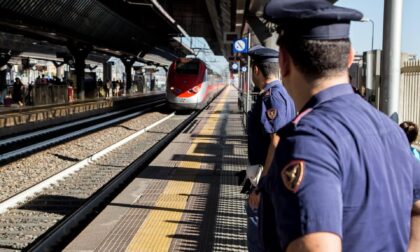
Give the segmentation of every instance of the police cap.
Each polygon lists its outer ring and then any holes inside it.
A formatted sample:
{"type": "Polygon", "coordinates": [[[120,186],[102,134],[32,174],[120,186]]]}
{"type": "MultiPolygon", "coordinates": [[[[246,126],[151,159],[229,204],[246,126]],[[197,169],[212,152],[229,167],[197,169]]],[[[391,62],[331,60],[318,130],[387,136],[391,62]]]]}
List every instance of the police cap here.
{"type": "Polygon", "coordinates": [[[271,62],[277,63],[278,61],[278,51],[258,45],[253,47],[248,50],[248,55],[251,57],[252,63],[256,63],[271,62]]]}
{"type": "Polygon", "coordinates": [[[264,14],[266,19],[274,23],[278,24],[278,28],[279,36],[296,37],[296,38],[322,40],[345,39],[349,38],[350,21],[360,21],[364,17],[362,13],[356,10],[342,7],[335,6],[326,0],[270,0],[265,7],[264,14]]]}

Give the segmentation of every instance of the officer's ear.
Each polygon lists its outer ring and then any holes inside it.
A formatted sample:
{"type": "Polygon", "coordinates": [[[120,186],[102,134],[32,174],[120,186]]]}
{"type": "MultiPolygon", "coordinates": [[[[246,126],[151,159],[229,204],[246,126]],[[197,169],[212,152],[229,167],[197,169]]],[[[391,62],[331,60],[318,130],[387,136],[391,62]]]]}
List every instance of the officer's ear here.
{"type": "Polygon", "coordinates": [[[256,64],[253,64],[252,66],[252,70],[254,75],[258,75],[260,71],[260,70],[256,64]]]}
{"type": "Polygon", "coordinates": [[[285,48],[280,47],[279,54],[279,63],[281,75],[283,77],[287,77],[287,74],[288,76],[290,72],[290,68],[291,60],[290,55],[283,49],[285,48]]]}
{"type": "Polygon", "coordinates": [[[348,57],[348,68],[350,68],[354,60],[355,56],[355,51],[353,47],[350,47],[350,49],[348,57]]]}

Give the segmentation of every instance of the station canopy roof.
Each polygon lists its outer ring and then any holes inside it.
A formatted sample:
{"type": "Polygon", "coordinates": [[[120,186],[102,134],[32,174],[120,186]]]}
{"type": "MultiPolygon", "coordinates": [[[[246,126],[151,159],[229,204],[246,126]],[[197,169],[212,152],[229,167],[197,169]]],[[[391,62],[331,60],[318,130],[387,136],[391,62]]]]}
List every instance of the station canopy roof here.
{"type": "Polygon", "coordinates": [[[202,37],[188,37],[184,38],[175,38],[187,47],[191,48],[194,52],[194,54],[188,57],[196,57],[202,60],[206,64],[208,68],[220,75],[222,75],[228,71],[229,64],[225,57],[221,55],[215,55],[206,40],[202,37]]]}
{"type": "Polygon", "coordinates": [[[174,55],[185,55],[189,50],[172,38],[187,35],[183,29],[175,22],[155,0],[135,0],[131,1],[121,0],[106,1],[102,0],[58,0],[54,1],[38,0],[0,0],[0,31],[10,34],[19,34],[30,38],[64,46],[71,44],[81,44],[90,46],[96,51],[107,53],[115,56],[132,55],[142,57],[152,50],[162,50],[174,55]]]}

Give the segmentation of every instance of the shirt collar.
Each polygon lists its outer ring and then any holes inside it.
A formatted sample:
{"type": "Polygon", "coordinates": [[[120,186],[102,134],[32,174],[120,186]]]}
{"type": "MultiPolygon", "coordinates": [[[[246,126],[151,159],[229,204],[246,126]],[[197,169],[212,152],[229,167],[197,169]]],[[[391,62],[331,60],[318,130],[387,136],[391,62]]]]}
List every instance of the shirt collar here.
{"type": "Polygon", "coordinates": [[[315,107],[320,104],[327,101],[340,96],[349,94],[353,94],[354,92],[351,85],[347,83],[336,85],[335,85],[326,89],[325,89],[313,96],[312,97],[305,105],[302,109],[301,112],[306,110],[307,109],[315,107]]]}
{"type": "Polygon", "coordinates": [[[279,80],[276,80],[272,81],[266,84],[262,90],[261,90],[259,94],[263,94],[264,93],[275,85],[280,84],[281,84],[279,80]]]}

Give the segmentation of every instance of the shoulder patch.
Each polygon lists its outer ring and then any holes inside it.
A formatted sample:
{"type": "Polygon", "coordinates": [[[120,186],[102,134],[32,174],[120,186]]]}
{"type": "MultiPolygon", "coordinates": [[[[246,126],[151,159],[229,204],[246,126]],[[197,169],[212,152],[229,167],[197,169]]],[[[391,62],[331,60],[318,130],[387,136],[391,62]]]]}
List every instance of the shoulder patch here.
{"type": "Polygon", "coordinates": [[[277,110],[275,108],[271,108],[266,111],[267,116],[270,120],[274,120],[276,118],[277,114],[277,110]]]}
{"type": "Polygon", "coordinates": [[[299,160],[293,160],[282,169],[281,175],[283,183],[287,189],[295,193],[296,193],[303,180],[304,174],[304,162],[299,160]]]}
{"type": "Polygon", "coordinates": [[[305,110],[297,115],[292,121],[292,123],[296,125],[297,124],[298,124],[301,119],[306,115],[310,113],[312,110],[312,108],[309,108],[305,110]]]}

